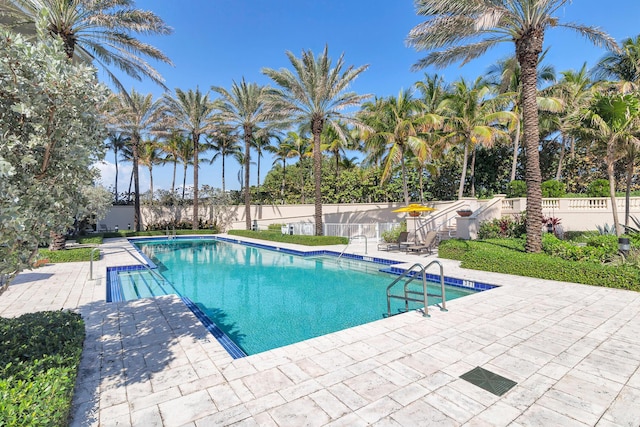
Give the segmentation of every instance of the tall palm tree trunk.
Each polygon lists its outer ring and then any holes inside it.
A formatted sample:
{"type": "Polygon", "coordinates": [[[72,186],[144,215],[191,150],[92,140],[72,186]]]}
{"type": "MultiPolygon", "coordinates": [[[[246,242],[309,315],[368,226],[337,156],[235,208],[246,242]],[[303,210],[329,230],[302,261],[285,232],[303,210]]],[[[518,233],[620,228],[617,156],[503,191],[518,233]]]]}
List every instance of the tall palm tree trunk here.
{"type": "Polygon", "coordinates": [[[173,163],[173,171],[172,178],[171,193],[172,197],[173,197],[175,190],[175,185],[177,166],[177,160],[174,160],[173,163]]]}
{"type": "Polygon", "coordinates": [[[521,68],[522,84],[522,104],[526,161],[527,204],[526,209],[526,251],[530,253],[537,253],[541,251],[542,245],[542,209],[541,176],[539,160],[539,125],[537,101],[537,69],[539,56],[542,51],[544,33],[542,28],[533,27],[528,30],[529,34],[516,41],[516,55],[521,68]]]}
{"type": "Polygon", "coordinates": [[[183,167],[183,177],[182,196],[182,201],[184,201],[185,197],[186,182],[186,178],[188,165],[188,161],[186,158],[183,167]]]}
{"type": "Polygon", "coordinates": [[[152,171],[153,167],[151,165],[147,168],[149,169],[150,185],[150,204],[153,205],[153,199],[154,191],[153,182],[153,178],[152,171]]]}
{"type": "Polygon", "coordinates": [[[615,143],[610,141],[608,142],[607,149],[607,155],[606,159],[607,171],[609,182],[610,198],[611,206],[613,217],[613,223],[617,236],[620,236],[622,234],[621,229],[619,218],[618,216],[617,203],[615,192],[616,188],[615,179],[615,143]]]}
{"type": "Polygon", "coordinates": [[[464,189],[464,185],[466,178],[466,174],[468,163],[468,145],[466,141],[465,143],[463,157],[463,163],[462,167],[461,176],[458,192],[458,200],[461,200],[463,196],[464,189]]]}
{"type": "Polygon", "coordinates": [[[410,203],[409,199],[408,186],[407,182],[406,171],[406,166],[404,152],[404,146],[402,146],[401,149],[401,168],[402,172],[403,188],[403,192],[406,206],[410,203]]]}
{"type": "Polygon", "coordinates": [[[304,177],[303,158],[302,153],[300,153],[299,165],[300,165],[301,185],[301,204],[305,204],[305,196],[304,187],[305,189],[304,181],[304,177]]]}
{"type": "Polygon", "coordinates": [[[560,182],[562,175],[562,167],[566,150],[566,137],[563,135],[561,139],[561,144],[559,157],[558,162],[558,166],[556,171],[556,175],[555,179],[560,182]]]}
{"type": "Polygon", "coordinates": [[[131,201],[131,195],[132,191],[131,190],[133,183],[133,177],[134,175],[133,170],[133,166],[132,169],[130,176],[130,180],[128,188],[127,199],[127,203],[130,203],[131,201]]]}
{"type": "Polygon", "coordinates": [[[194,148],[194,178],[193,201],[193,216],[192,229],[196,231],[199,227],[199,225],[198,186],[198,172],[199,167],[198,163],[199,157],[199,135],[193,132],[192,137],[194,148]]]}
{"type": "Polygon", "coordinates": [[[245,218],[246,230],[251,230],[251,214],[250,209],[251,205],[250,182],[249,183],[250,175],[250,148],[252,136],[252,129],[246,125],[244,128],[245,151],[244,166],[244,180],[245,192],[244,196],[245,202],[245,218]]]}
{"type": "Polygon", "coordinates": [[[132,139],[133,168],[134,196],[134,231],[141,231],[141,219],[140,196],[139,173],[139,161],[138,144],[139,142],[137,136],[132,139]]]}
{"type": "Polygon", "coordinates": [[[225,185],[225,157],[226,156],[222,155],[222,190],[223,194],[226,194],[225,185]]]}
{"type": "Polygon", "coordinates": [[[322,170],[321,136],[321,134],[325,122],[320,118],[314,118],[312,121],[312,130],[314,142],[313,157],[314,155],[314,170],[315,192],[314,191],[315,198],[314,202],[315,206],[315,234],[319,236],[323,235],[322,210],[321,180],[322,170]]]}
{"type": "Polygon", "coordinates": [[[471,197],[475,197],[475,173],[476,153],[476,147],[474,146],[472,154],[471,169],[471,197]]]}
{"type": "Polygon", "coordinates": [[[114,147],[114,151],[115,157],[114,161],[115,167],[115,192],[115,202],[117,205],[118,201],[118,151],[117,147],[114,147]]]}
{"type": "Polygon", "coordinates": [[[629,226],[630,210],[630,196],[631,188],[635,166],[634,163],[634,156],[629,156],[629,161],[628,159],[627,167],[625,197],[625,226],[629,226]]]}
{"type": "Polygon", "coordinates": [[[281,197],[282,203],[284,206],[285,200],[284,195],[285,191],[286,179],[286,158],[283,158],[283,175],[281,185],[281,197]]]}
{"type": "Polygon", "coordinates": [[[511,172],[510,181],[515,181],[516,175],[518,160],[520,140],[521,127],[520,126],[520,120],[517,120],[514,138],[514,150],[513,154],[511,172]]]}

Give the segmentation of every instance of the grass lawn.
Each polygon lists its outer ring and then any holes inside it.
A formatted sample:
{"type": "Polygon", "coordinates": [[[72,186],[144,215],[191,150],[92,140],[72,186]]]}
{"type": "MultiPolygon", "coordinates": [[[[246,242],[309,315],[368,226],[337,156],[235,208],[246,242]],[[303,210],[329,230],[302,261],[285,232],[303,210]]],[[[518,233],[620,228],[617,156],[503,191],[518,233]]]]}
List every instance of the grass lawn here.
{"type": "Polygon", "coordinates": [[[318,236],[296,235],[283,234],[279,231],[262,231],[240,230],[230,230],[227,234],[251,238],[284,243],[289,243],[310,246],[335,245],[348,243],[348,237],[326,236],[318,236]]]}

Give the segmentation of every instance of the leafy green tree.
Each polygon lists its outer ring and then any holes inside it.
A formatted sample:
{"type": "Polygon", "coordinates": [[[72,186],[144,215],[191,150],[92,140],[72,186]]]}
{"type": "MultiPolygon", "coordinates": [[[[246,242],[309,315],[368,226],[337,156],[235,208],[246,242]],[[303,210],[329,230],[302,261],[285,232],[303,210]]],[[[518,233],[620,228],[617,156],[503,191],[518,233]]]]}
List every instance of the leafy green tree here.
{"type": "Polygon", "coordinates": [[[75,56],[89,63],[97,63],[109,77],[119,91],[127,92],[108,66],[114,66],[139,81],[144,76],[164,87],[162,76],[144,59],[149,58],[169,64],[173,64],[160,50],[138,39],[134,35],[170,35],[172,30],[163,20],[152,12],[135,9],[135,2],[131,0],[108,0],[104,1],[86,0],[5,0],[0,7],[0,14],[18,30],[28,32],[44,12],[48,33],[63,40],[66,55],[70,58],[75,56]]]}
{"type": "Polygon", "coordinates": [[[596,44],[617,50],[615,40],[599,29],[571,23],[564,24],[554,14],[567,4],[570,0],[482,0],[470,1],[448,0],[415,0],[417,14],[426,17],[426,21],[413,28],[408,37],[409,44],[419,50],[429,51],[426,57],[420,60],[413,66],[417,70],[431,65],[446,66],[460,60],[464,64],[482,55],[490,48],[501,42],[514,43],[522,78],[521,99],[526,157],[527,207],[527,233],[526,252],[541,252],[542,205],[541,186],[542,181],[539,162],[539,140],[537,94],[537,72],[540,55],[543,49],[545,31],[551,27],[565,27],[576,31],[596,44]]]}
{"type": "MultiPolygon", "coordinates": [[[[168,115],[166,123],[167,127],[181,131],[189,135],[191,144],[193,148],[193,167],[194,171],[193,194],[193,213],[192,226],[195,231],[199,228],[198,192],[198,179],[200,150],[201,146],[200,139],[201,135],[211,133],[215,128],[215,106],[209,99],[208,94],[203,94],[197,87],[195,91],[190,89],[188,93],[176,87],[174,95],[165,94],[163,101],[166,111],[168,115]]],[[[184,196],[184,186],[183,188],[183,198],[184,196]]]]}
{"type": "Polygon", "coordinates": [[[309,123],[313,139],[315,198],[315,235],[323,235],[322,214],[322,195],[321,191],[322,169],[321,135],[325,125],[331,126],[341,138],[346,139],[346,135],[338,125],[339,121],[355,127],[363,127],[359,120],[343,112],[345,109],[359,106],[368,96],[345,91],[357,76],[366,70],[368,66],[363,66],[356,68],[345,66],[342,54],[333,69],[327,46],[317,58],[311,51],[303,51],[301,58],[296,58],[292,52],[286,52],[296,74],[286,69],[277,70],[266,68],[261,70],[281,88],[271,90],[267,101],[270,111],[279,114],[283,123],[309,123]]]}
{"type": "Polygon", "coordinates": [[[91,185],[98,173],[90,165],[104,157],[104,141],[107,135],[98,110],[106,98],[106,89],[95,80],[95,68],[72,63],[66,57],[61,42],[52,40],[46,36],[44,27],[40,27],[37,40],[32,43],[25,41],[24,37],[2,30],[0,34],[0,49],[2,56],[0,63],[0,132],[2,139],[0,146],[0,269],[0,288],[7,285],[16,274],[31,263],[39,245],[47,240],[50,233],[65,234],[73,222],[78,206],[86,203],[81,190],[83,186],[91,185]]]}
{"type": "MultiPolygon", "coordinates": [[[[265,105],[265,98],[268,88],[254,83],[247,83],[243,77],[240,83],[233,82],[230,91],[222,87],[215,86],[211,89],[222,96],[218,106],[221,110],[220,119],[226,124],[242,130],[245,147],[243,160],[245,195],[245,223],[247,231],[251,229],[251,214],[250,210],[251,202],[250,181],[251,147],[256,130],[266,123],[269,116],[269,110],[265,105]]],[[[254,137],[261,138],[263,133],[259,132],[254,137]]]]}

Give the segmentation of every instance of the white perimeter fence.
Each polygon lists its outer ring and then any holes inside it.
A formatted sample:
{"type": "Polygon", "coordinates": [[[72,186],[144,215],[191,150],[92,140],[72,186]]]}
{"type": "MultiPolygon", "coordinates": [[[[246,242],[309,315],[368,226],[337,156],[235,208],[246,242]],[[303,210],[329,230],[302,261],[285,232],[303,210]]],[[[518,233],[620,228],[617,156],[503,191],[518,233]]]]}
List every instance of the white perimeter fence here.
{"type": "MultiPolygon", "coordinates": [[[[383,233],[399,226],[399,223],[378,223],[350,224],[328,223],[323,223],[323,235],[328,236],[355,237],[360,237],[364,236],[371,240],[375,239],[380,240],[383,233]]],[[[292,227],[293,234],[300,235],[315,235],[315,224],[307,222],[300,222],[298,223],[291,223],[287,224],[288,230],[292,227]]]]}

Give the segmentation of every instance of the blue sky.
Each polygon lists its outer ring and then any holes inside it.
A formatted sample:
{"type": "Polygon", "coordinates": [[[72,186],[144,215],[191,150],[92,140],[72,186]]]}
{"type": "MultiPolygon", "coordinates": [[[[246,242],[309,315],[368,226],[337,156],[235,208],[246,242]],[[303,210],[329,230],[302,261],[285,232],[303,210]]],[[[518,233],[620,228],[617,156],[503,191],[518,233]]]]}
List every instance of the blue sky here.
{"type": "MultiPolygon", "coordinates": [[[[368,63],[369,67],[351,86],[352,91],[380,96],[396,95],[402,88],[409,88],[427,73],[439,72],[449,83],[460,77],[474,79],[485,72],[496,60],[513,54],[513,44],[505,44],[463,67],[456,65],[443,70],[429,69],[413,73],[409,67],[424,55],[406,46],[405,39],[411,28],[421,22],[409,0],[136,0],[136,8],[153,11],[175,30],[172,35],[142,38],[160,49],[175,63],[173,67],[162,64],[153,64],[164,77],[169,88],[209,90],[212,85],[227,87],[244,77],[248,81],[268,85],[271,81],[260,72],[262,68],[289,68],[285,51],[292,51],[297,57],[304,49],[318,53],[327,45],[334,61],[344,52],[346,65],[360,66],[368,63]]],[[[639,34],[640,1],[636,0],[576,0],[559,11],[557,15],[561,22],[571,22],[600,27],[619,41],[639,34]]],[[[557,71],[580,68],[585,61],[590,68],[605,52],[569,30],[559,28],[549,30],[545,37],[545,46],[550,48],[545,62],[554,65],[557,71]]],[[[203,165],[199,175],[201,183],[221,187],[221,166],[219,160],[212,165],[203,165]]],[[[137,91],[162,96],[163,89],[148,81],[138,82],[122,76],[126,88],[134,87],[137,91]]],[[[154,187],[169,189],[171,182],[171,167],[154,167],[154,187]]],[[[238,167],[233,159],[226,161],[227,189],[239,189],[239,183],[236,178],[238,167]]],[[[113,153],[109,153],[103,171],[103,185],[113,185],[113,153]]],[[[126,190],[131,166],[121,164],[119,191],[126,190]]],[[[262,181],[273,160],[268,157],[262,159],[261,179],[262,181]]],[[[148,188],[148,170],[141,169],[143,191],[148,188]]],[[[191,167],[187,176],[187,186],[193,181],[191,167]]],[[[254,166],[251,183],[255,185],[256,179],[254,166]]],[[[182,179],[179,168],[178,182],[182,179]]]]}

